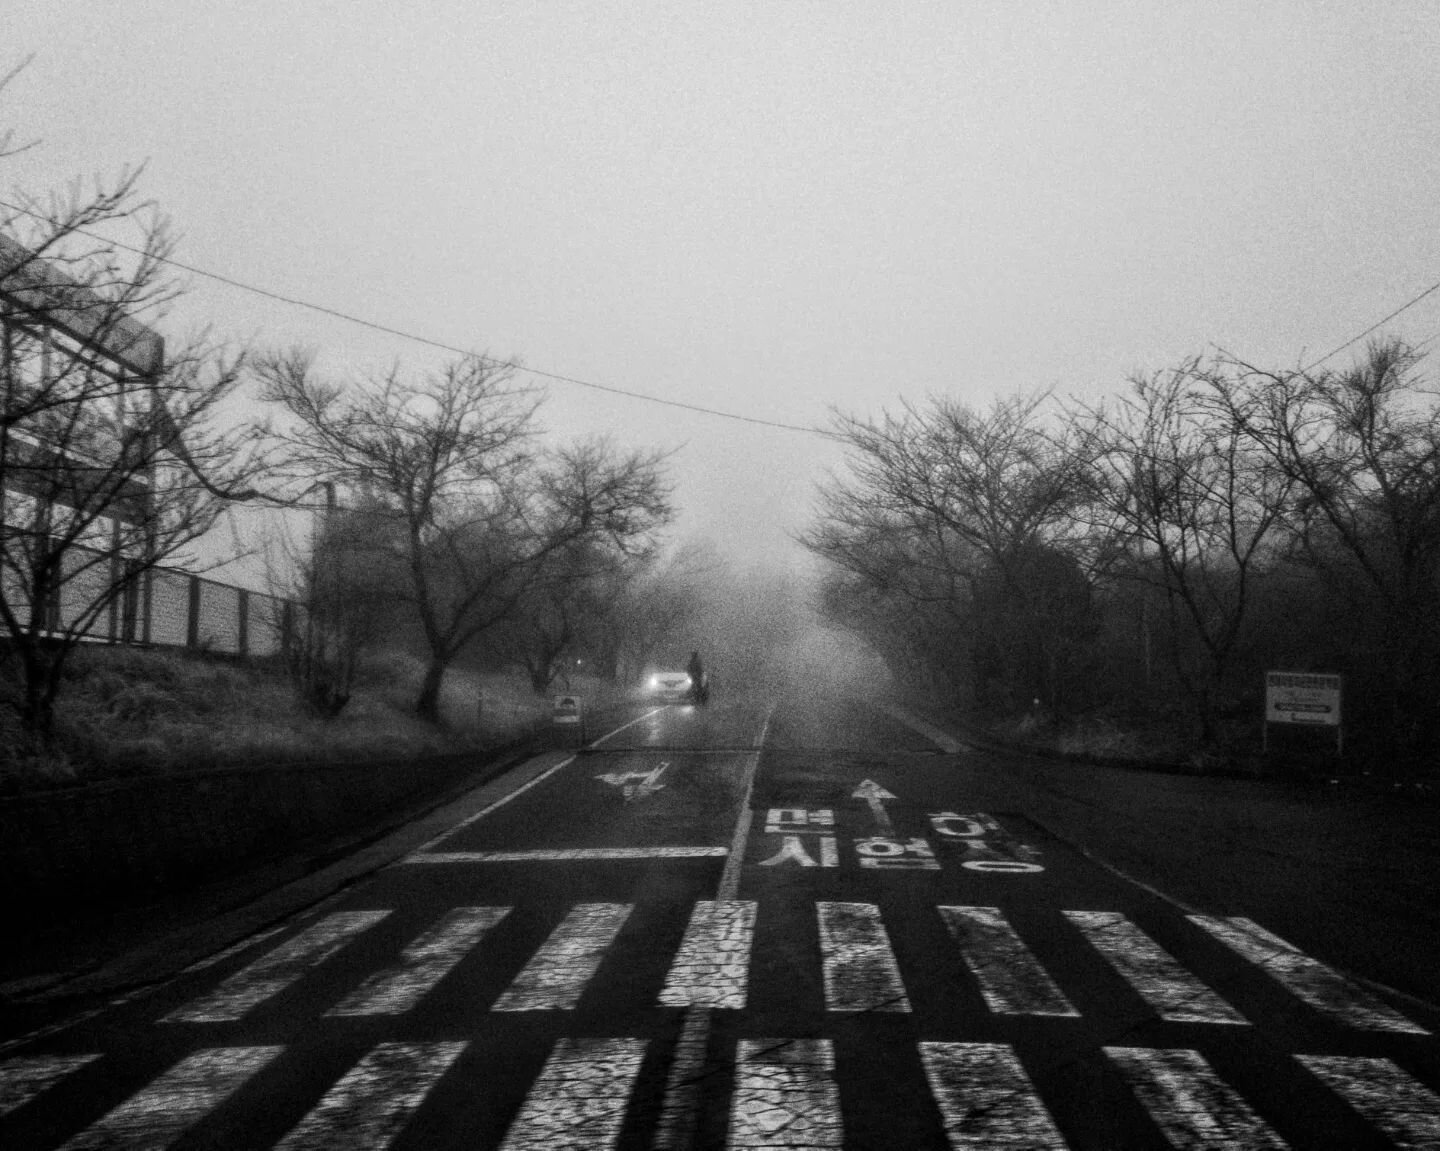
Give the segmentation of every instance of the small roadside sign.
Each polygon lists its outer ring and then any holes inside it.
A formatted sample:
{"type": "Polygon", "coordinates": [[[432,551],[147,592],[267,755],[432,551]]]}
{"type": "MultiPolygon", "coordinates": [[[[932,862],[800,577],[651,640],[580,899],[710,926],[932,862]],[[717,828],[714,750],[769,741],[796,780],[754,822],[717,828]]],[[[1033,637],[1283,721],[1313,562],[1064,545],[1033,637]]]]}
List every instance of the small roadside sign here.
{"type": "Polygon", "coordinates": [[[1315,725],[1338,726],[1341,722],[1341,679],[1340,675],[1282,672],[1272,671],[1266,673],[1266,719],[1270,722],[1315,725]]]}
{"type": "Polygon", "coordinates": [[[553,698],[551,730],[557,738],[568,744],[573,740],[575,747],[585,744],[585,721],[583,705],[581,697],[570,695],[560,695],[553,698]]]}
{"type": "Polygon", "coordinates": [[[573,696],[556,696],[553,701],[552,722],[558,725],[578,725],[581,721],[582,708],[580,698],[573,696]]]}
{"type": "Polygon", "coordinates": [[[1264,721],[1265,745],[1267,752],[1269,727],[1271,723],[1312,727],[1335,727],[1337,755],[1343,753],[1342,702],[1342,678],[1339,674],[1266,671],[1266,680],[1264,721]]]}

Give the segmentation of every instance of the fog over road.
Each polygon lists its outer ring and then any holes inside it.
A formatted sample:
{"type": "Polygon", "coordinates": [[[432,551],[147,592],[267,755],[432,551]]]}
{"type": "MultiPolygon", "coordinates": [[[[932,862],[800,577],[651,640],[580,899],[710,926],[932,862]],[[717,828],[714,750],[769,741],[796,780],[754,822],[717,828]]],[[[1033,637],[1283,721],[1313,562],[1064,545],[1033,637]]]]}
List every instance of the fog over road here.
{"type": "Polygon", "coordinates": [[[581,753],[549,752],[483,790],[443,834],[280,926],[73,1024],[9,1042],[0,1056],[0,1144],[7,1148],[579,1148],[1440,1147],[1440,998],[1433,891],[1440,874],[1433,810],[1245,781],[1193,779],[1035,761],[945,738],[911,716],[845,695],[795,694],[629,709],[581,753]]]}

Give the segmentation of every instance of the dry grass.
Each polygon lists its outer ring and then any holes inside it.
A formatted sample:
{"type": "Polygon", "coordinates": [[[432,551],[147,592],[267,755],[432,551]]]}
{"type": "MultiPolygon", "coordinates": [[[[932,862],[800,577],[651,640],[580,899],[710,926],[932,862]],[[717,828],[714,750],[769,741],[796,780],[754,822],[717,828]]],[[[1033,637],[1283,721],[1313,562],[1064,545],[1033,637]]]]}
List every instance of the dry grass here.
{"type": "MultiPolygon", "coordinates": [[[[411,712],[425,666],[418,658],[386,652],[366,661],[349,704],[337,718],[325,720],[306,712],[279,666],[228,662],[160,650],[93,648],[77,652],[57,712],[57,748],[42,756],[0,755],[0,789],[8,790],[222,766],[423,756],[492,748],[513,741],[546,717],[549,700],[535,697],[522,677],[448,671],[442,697],[442,725],[420,722],[411,712]]],[[[16,747],[12,717],[0,719],[0,737],[10,749],[16,747]]]]}

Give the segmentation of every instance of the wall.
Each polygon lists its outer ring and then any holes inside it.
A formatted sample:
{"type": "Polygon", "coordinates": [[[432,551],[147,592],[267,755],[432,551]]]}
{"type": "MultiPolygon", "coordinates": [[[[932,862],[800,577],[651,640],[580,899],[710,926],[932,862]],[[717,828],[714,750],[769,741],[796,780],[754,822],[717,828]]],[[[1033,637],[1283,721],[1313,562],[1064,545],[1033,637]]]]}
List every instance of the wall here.
{"type": "Polygon", "coordinates": [[[389,820],[464,783],[475,784],[503,769],[509,760],[466,755],[417,761],[221,769],[26,795],[0,800],[0,862],[11,912],[30,919],[62,916],[77,903],[137,899],[158,890],[184,887],[229,872],[272,853],[299,851],[306,844],[389,820]]]}

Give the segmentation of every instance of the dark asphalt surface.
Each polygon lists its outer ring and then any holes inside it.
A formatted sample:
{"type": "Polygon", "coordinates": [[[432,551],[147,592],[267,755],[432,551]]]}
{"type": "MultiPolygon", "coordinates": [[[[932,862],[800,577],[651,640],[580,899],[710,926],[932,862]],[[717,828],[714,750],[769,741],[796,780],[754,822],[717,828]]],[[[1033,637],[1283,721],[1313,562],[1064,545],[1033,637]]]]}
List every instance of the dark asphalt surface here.
{"type": "Polygon", "coordinates": [[[850,698],[787,697],[648,711],[580,756],[550,755],[437,816],[389,853],[393,863],[345,885],[258,936],[66,1026],[11,1039],[0,1053],[0,1147],[895,1147],[1440,1146],[1440,977],[1436,965],[1440,854],[1434,809],[1265,783],[1180,777],[1042,761],[969,748],[948,754],[913,726],[850,698]],[[1240,916],[1284,940],[1259,964],[1215,933],[1240,916]]]}

